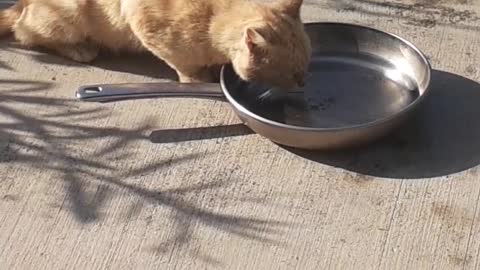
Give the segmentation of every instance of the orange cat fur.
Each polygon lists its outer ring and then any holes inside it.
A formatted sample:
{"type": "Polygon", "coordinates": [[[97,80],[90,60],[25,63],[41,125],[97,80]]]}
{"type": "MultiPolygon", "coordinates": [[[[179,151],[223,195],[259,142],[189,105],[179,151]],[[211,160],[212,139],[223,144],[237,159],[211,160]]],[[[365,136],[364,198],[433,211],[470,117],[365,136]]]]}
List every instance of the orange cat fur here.
{"type": "Polygon", "coordinates": [[[175,69],[181,82],[213,81],[212,66],[230,63],[241,78],[248,81],[255,81],[277,87],[290,89],[303,85],[304,75],[311,56],[310,40],[304,31],[300,16],[300,10],[303,0],[279,0],[275,3],[267,4],[254,3],[247,0],[21,0],[8,9],[0,11],[0,35],[12,31],[17,41],[26,46],[38,46],[50,49],[65,57],[81,62],[89,62],[95,59],[101,46],[116,52],[148,50],[175,69]]]}

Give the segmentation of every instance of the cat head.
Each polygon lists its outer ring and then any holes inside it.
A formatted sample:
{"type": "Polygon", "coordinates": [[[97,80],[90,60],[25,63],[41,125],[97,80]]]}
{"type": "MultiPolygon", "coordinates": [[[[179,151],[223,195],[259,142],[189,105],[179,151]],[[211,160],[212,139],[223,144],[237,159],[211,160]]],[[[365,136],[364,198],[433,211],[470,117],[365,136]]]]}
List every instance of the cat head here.
{"type": "Polygon", "coordinates": [[[252,21],[244,28],[240,48],[231,62],[236,72],[243,80],[255,82],[275,88],[286,91],[304,86],[309,62],[311,57],[311,49],[310,40],[304,29],[303,23],[300,18],[300,8],[303,0],[280,0],[282,1],[269,6],[262,6],[260,10],[261,18],[252,21]]]}

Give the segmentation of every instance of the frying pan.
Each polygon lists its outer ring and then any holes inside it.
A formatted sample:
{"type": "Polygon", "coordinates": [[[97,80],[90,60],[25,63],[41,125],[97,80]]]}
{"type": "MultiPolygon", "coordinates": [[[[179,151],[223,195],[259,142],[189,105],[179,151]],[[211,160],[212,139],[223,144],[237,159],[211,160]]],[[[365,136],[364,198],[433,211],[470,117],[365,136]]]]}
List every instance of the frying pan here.
{"type": "Polygon", "coordinates": [[[430,63],[421,51],[412,44],[401,37],[372,28],[351,24],[326,22],[328,23],[308,23],[304,25],[312,44],[312,57],[309,67],[310,76],[304,87],[269,101],[258,97],[265,89],[240,79],[230,64],[222,66],[219,83],[200,83],[184,84],[173,82],[126,84],[102,84],[81,86],[76,93],[78,100],[93,102],[107,102],[131,99],[167,97],[189,97],[218,99],[228,101],[240,120],[252,130],[278,144],[302,149],[321,150],[349,147],[367,143],[386,135],[410,118],[429,91],[431,72],[430,63]]]}

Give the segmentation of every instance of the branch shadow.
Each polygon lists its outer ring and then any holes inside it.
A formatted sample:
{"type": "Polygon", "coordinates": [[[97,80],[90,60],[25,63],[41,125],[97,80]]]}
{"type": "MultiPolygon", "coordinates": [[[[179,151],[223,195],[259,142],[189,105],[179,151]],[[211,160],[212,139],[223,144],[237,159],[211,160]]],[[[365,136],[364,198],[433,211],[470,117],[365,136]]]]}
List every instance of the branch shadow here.
{"type": "Polygon", "coordinates": [[[480,111],[480,84],[464,77],[443,71],[434,70],[432,76],[431,91],[419,108],[413,119],[395,131],[390,135],[374,143],[353,149],[331,152],[321,152],[307,151],[284,147],[289,151],[299,156],[315,162],[341,168],[358,173],[373,176],[400,179],[409,179],[430,178],[444,176],[464,171],[480,165],[480,123],[479,119],[480,111]]]}
{"type": "Polygon", "coordinates": [[[0,0],[0,9],[8,8],[9,7],[15,4],[17,2],[14,0],[0,0]]]}
{"type": "MultiPolygon", "coordinates": [[[[102,210],[113,196],[120,196],[119,191],[124,191],[138,198],[139,203],[133,204],[127,216],[130,220],[136,216],[144,204],[152,204],[158,207],[172,209],[171,221],[175,226],[174,237],[160,243],[155,252],[160,252],[164,246],[190,249],[190,244],[197,244],[195,238],[196,230],[203,227],[237,236],[249,240],[281,245],[277,239],[289,224],[271,219],[236,215],[220,211],[213,211],[201,206],[197,199],[213,189],[221,189],[237,182],[221,175],[211,180],[205,179],[198,184],[170,189],[149,189],[139,184],[134,184],[132,180],[160,170],[173,167],[185,162],[201,158],[210,153],[200,153],[186,154],[163,160],[154,160],[124,169],[125,164],[130,164],[135,157],[134,147],[126,147],[141,142],[150,142],[152,136],[147,135],[151,124],[147,121],[137,129],[101,127],[93,121],[109,116],[109,107],[82,108],[75,100],[50,97],[45,93],[55,85],[51,82],[12,80],[0,80],[0,163],[24,166],[51,172],[61,180],[66,194],[65,206],[71,213],[77,222],[87,224],[99,221],[103,217],[102,210]],[[84,145],[88,143],[98,145],[94,148],[75,151],[75,145],[84,145]]],[[[221,264],[220,260],[197,250],[190,255],[209,264],[221,264]]],[[[244,202],[267,205],[262,199],[249,196],[246,200],[239,195],[239,203],[244,202]]],[[[233,136],[228,130],[219,128],[217,132],[233,136]]]]}
{"type": "MultiPolygon", "coordinates": [[[[457,10],[454,8],[443,5],[437,1],[418,0],[412,4],[408,4],[395,1],[384,1],[360,0],[339,0],[330,2],[326,5],[338,11],[358,12],[369,16],[380,17],[389,19],[396,18],[404,20],[409,25],[427,28],[432,28],[437,25],[459,29],[463,29],[476,31],[480,31],[480,16],[471,10],[457,10]]],[[[461,0],[458,2],[462,4],[461,0]]]]}

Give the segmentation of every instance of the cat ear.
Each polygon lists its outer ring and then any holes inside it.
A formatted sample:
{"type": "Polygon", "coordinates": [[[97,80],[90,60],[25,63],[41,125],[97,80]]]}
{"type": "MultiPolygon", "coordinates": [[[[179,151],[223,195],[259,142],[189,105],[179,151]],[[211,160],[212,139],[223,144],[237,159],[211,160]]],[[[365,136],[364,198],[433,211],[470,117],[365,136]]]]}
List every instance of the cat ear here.
{"type": "Polygon", "coordinates": [[[250,52],[251,52],[257,47],[262,46],[266,44],[266,41],[264,37],[256,30],[252,28],[246,28],[244,32],[244,42],[250,52]]]}
{"type": "Polygon", "coordinates": [[[300,12],[303,1],[304,0],[280,0],[280,2],[276,5],[279,10],[284,13],[295,19],[299,19],[300,17],[300,12]]]}

